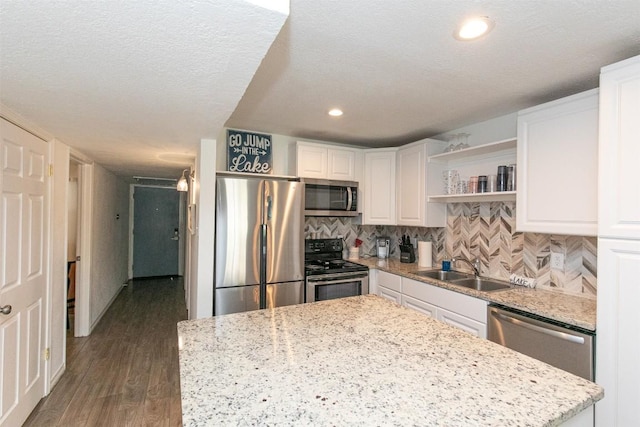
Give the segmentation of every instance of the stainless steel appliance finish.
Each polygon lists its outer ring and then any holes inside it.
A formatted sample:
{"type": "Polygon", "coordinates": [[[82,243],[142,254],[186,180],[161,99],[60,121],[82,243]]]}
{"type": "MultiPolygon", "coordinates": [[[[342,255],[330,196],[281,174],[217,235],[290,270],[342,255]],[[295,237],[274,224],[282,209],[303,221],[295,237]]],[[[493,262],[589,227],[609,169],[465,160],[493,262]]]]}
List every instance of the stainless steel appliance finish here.
{"type": "Polygon", "coordinates": [[[593,332],[559,324],[548,319],[500,306],[490,305],[488,309],[488,339],[502,345],[589,380],[594,381],[594,346],[595,336],[593,332]]]}
{"type": "Polygon", "coordinates": [[[219,176],[217,180],[215,274],[214,314],[218,315],[300,303],[304,302],[304,274],[303,229],[304,225],[303,204],[304,185],[294,181],[247,177],[233,177],[219,176]]]}
{"type": "Polygon", "coordinates": [[[353,272],[347,273],[326,274],[307,277],[306,302],[313,302],[360,295],[369,294],[369,288],[368,272],[353,272]]]}
{"type": "Polygon", "coordinates": [[[358,182],[344,181],[325,180],[304,178],[305,188],[305,209],[304,214],[307,216],[358,216],[358,182]]]}
{"type": "Polygon", "coordinates": [[[307,239],[305,243],[306,302],[313,302],[345,297],[369,294],[368,267],[342,260],[343,244],[342,239],[307,239]]]}

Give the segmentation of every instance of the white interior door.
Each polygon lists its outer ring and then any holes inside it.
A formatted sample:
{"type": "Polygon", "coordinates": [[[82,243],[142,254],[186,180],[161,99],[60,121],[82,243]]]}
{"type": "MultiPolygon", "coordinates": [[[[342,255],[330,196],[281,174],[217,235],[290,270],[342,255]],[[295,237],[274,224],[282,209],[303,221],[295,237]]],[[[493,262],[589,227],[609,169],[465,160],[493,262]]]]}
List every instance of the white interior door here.
{"type": "Polygon", "coordinates": [[[0,315],[0,426],[14,426],[21,425],[44,394],[45,376],[45,363],[44,358],[47,267],[46,251],[47,233],[47,179],[46,175],[48,143],[0,118],[0,166],[2,170],[0,181],[1,192],[0,215],[0,305],[3,309],[0,315]]]}

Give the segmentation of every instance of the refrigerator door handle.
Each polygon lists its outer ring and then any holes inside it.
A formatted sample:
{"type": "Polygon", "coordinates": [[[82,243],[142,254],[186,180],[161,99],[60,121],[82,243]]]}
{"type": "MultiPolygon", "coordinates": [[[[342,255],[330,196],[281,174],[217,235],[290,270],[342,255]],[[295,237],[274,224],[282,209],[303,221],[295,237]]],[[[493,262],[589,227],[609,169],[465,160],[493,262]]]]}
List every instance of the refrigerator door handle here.
{"type": "Polygon", "coordinates": [[[260,281],[259,288],[260,292],[259,299],[259,308],[262,309],[266,308],[266,276],[267,254],[266,246],[267,238],[267,224],[262,224],[260,228],[261,230],[261,237],[260,262],[262,267],[260,271],[260,281]]]}
{"type": "Polygon", "coordinates": [[[267,221],[273,220],[272,219],[272,201],[273,203],[272,197],[273,196],[269,195],[267,197],[267,221]]]}

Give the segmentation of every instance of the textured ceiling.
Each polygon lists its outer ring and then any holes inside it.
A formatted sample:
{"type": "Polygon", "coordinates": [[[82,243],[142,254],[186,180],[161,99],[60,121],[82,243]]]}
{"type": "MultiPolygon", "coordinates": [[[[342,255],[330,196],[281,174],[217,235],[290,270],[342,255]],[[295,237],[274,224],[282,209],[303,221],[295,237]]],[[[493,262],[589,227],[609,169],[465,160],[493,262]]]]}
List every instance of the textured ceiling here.
{"type": "MultiPolygon", "coordinates": [[[[189,2],[142,0],[123,2],[99,1],[0,1],[0,101],[7,107],[120,175],[175,176],[194,158],[200,138],[215,138],[234,109],[287,17],[286,13],[269,10],[245,0],[205,1],[189,2]]],[[[288,1],[274,2],[288,7],[288,1]]]]}
{"type": "MultiPolygon", "coordinates": [[[[248,0],[203,1],[143,0],[124,2],[31,0],[24,2],[0,0],[0,103],[121,175],[176,177],[195,154],[200,138],[216,138],[223,126],[316,139],[371,146],[394,145],[419,139],[597,86],[600,67],[640,53],[640,1],[636,0],[455,0],[322,0],[290,0],[290,16],[258,6],[270,1],[248,0]],[[488,15],[497,22],[492,33],[476,42],[456,42],[451,33],[461,19],[472,14],[488,15]],[[325,113],[332,106],[343,107],[345,115],[335,120],[325,113]]],[[[277,3],[286,10],[286,0],[277,3]]]]}
{"type": "Polygon", "coordinates": [[[392,1],[382,0],[350,1],[316,1],[292,0],[290,18],[265,59],[227,125],[260,131],[367,146],[398,145],[434,135],[598,86],[599,71],[602,66],[640,54],[640,0],[578,0],[392,1]],[[484,38],[473,42],[460,42],[452,37],[453,30],[466,16],[487,15],[495,21],[495,29],[484,38]],[[346,112],[338,119],[329,117],[326,112],[336,105],[346,112]]]}

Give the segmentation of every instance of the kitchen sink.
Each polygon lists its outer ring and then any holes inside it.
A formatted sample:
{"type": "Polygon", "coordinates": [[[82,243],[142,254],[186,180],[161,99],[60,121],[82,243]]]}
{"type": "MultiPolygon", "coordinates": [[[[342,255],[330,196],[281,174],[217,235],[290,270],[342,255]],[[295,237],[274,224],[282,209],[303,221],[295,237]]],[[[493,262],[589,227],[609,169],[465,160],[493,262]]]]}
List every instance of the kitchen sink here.
{"type": "Polygon", "coordinates": [[[490,292],[494,291],[505,290],[511,288],[509,283],[492,279],[480,278],[465,278],[467,279],[450,280],[450,283],[455,285],[486,292],[490,292]]]}
{"type": "Polygon", "coordinates": [[[472,279],[473,275],[468,274],[455,271],[428,270],[430,271],[415,271],[410,273],[418,276],[436,279],[444,281],[450,281],[460,279],[472,279]]]}

